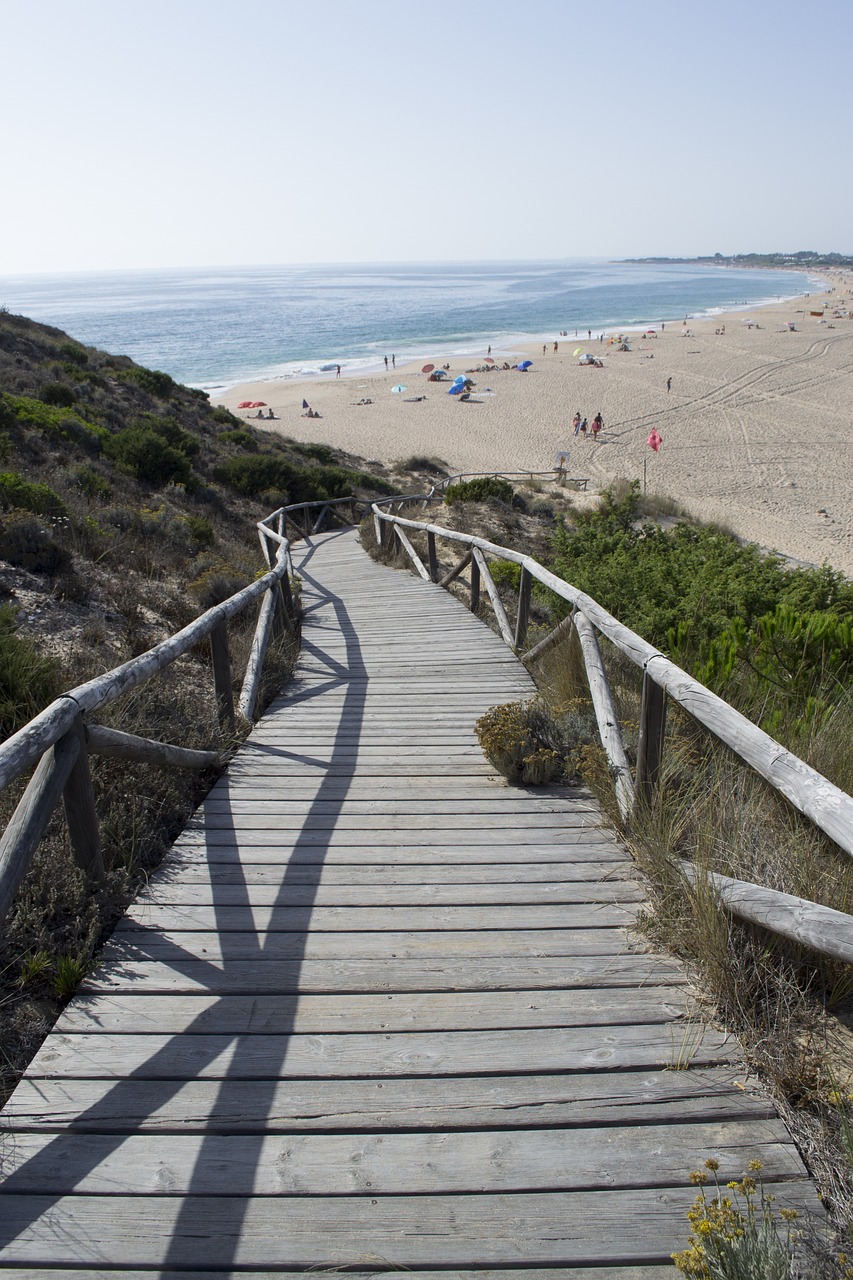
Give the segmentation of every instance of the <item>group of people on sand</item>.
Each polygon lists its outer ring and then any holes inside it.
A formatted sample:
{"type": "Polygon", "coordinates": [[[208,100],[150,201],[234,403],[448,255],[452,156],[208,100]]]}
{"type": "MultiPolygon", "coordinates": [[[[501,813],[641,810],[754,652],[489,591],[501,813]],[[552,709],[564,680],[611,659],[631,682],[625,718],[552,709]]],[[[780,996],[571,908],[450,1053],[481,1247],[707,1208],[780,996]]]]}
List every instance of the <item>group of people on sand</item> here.
{"type": "Polygon", "coordinates": [[[256,419],[273,420],[277,417],[276,416],[271,407],[266,415],[262,411],[260,408],[255,416],[256,419]]]}
{"type": "Polygon", "coordinates": [[[596,439],[602,430],[604,425],[603,418],[599,410],[589,425],[586,417],[582,417],[581,413],[578,409],[572,420],[574,435],[586,438],[589,432],[591,438],[596,439]]]}

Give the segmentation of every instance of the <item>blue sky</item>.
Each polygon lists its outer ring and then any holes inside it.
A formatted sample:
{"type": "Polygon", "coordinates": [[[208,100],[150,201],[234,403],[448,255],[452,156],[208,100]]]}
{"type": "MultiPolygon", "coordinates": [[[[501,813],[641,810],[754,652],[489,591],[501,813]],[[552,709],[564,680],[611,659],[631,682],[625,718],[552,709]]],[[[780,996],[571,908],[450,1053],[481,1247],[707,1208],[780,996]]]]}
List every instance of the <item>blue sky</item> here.
{"type": "Polygon", "coordinates": [[[32,0],[3,0],[5,126],[0,137],[0,273],[262,263],[626,256],[811,248],[853,253],[848,70],[853,21],[851,0],[695,2],[688,0],[605,0],[595,5],[566,0],[433,0],[426,6],[399,0],[278,0],[32,0]]]}

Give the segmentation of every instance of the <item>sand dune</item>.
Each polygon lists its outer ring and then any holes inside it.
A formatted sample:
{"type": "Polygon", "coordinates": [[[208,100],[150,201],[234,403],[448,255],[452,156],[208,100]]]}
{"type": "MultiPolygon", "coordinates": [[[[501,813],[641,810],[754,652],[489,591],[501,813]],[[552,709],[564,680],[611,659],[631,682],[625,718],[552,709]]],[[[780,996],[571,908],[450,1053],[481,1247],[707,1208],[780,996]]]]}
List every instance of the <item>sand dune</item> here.
{"type": "MultiPolygon", "coordinates": [[[[472,373],[476,385],[470,402],[460,402],[411,366],[368,377],[273,382],[235,387],[217,400],[235,411],[241,399],[264,399],[279,417],[272,428],[301,441],[324,441],[370,458],[392,461],[425,454],[442,458],[458,472],[550,468],[559,449],[571,450],[570,474],[589,477],[592,489],[621,477],[646,477],[649,489],[673,497],[700,518],[723,523],[741,536],[808,563],[827,563],[853,577],[853,319],[832,317],[853,293],[853,274],[841,273],[827,282],[835,291],[749,313],[760,327],[747,327],[740,313],[687,324],[669,324],[655,337],[630,336],[630,353],[593,340],[559,339],[559,352],[529,351],[533,369],[472,373]],[[598,440],[574,438],[570,421],[577,409],[590,420],[600,410],[606,426],[598,440]],[[573,352],[579,348],[604,356],[605,368],[579,367],[573,352]],[[654,426],[664,443],[656,455],[645,443],[654,426]],[[302,417],[303,396],[323,416],[319,420],[302,417]],[[403,381],[408,397],[427,396],[414,404],[390,389],[403,381]],[[825,320],[803,313],[824,308],[825,320]]],[[[454,362],[451,377],[480,362],[482,358],[454,362]]]]}

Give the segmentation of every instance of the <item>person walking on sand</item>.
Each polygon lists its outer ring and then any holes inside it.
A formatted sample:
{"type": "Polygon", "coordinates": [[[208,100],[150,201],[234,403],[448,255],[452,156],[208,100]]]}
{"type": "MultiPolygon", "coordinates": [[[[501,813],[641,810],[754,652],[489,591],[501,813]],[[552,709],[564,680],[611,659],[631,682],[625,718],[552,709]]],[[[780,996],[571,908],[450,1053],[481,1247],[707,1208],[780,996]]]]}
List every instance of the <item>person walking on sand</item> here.
{"type": "Polygon", "coordinates": [[[387,355],[385,356],[384,357],[384,362],[386,370],[387,372],[389,363],[387,355]]]}
{"type": "Polygon", "coordinates": [[[666,386],[668,395],[671,391],[672,379],[670,375],[666,381],[666,386]]]}
{"type": "Polygon", "coordinates": [[[576,437],[579,432],[581,421],[581,415],[580,411],[577,411],[572,421],[573,423],[573,432],[576,437]]]}
{"type": "Polygon", "coordinates": [[[336,365],[336,378],[340,378],[341,376],[341,367],[338,363],[338,365],[336,365]]]}
{"type": "Polygon", "coordinates": [[[580,424],[579,430],[580,434],[583,438],[586,438],[587,431],[588,427],[586,418],[583,418],[580,424]]]}
{"type": "Polygon", "coordinates": [[[599,410],[593,421],[591,427],[592,434],[594,439],[597,438],[604,425],[602,416],[599,410]]]}
{"type": "Polygon", "coordinates": [[[392,369],[396,367],[396,359],[395,354],[392,354],[391,361],[392,365],[392,369]]]}
{"type": "Polygon", "coordinates": [[[553,351],[555,354],[558,353],[558,342],[555,341],[553,345],[553,351]]]}

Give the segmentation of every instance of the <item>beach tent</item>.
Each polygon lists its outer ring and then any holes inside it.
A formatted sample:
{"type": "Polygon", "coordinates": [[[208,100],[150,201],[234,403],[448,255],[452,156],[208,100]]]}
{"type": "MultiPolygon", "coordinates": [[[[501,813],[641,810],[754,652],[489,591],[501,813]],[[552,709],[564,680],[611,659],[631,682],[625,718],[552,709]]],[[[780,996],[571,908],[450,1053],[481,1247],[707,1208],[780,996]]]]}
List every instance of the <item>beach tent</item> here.
{"type": "Polygon", "coordinates": [[[521,362],[516,366],[518,370],[526,372],[532,365],[533,362],[530,360],[526,360],[521,362]]]}
{"type": "Polygon", "coordinates": [[[392,394],[397,394],[406,392],[408,388],[402,384],[397,384],[391,388],[392,394]]]}

